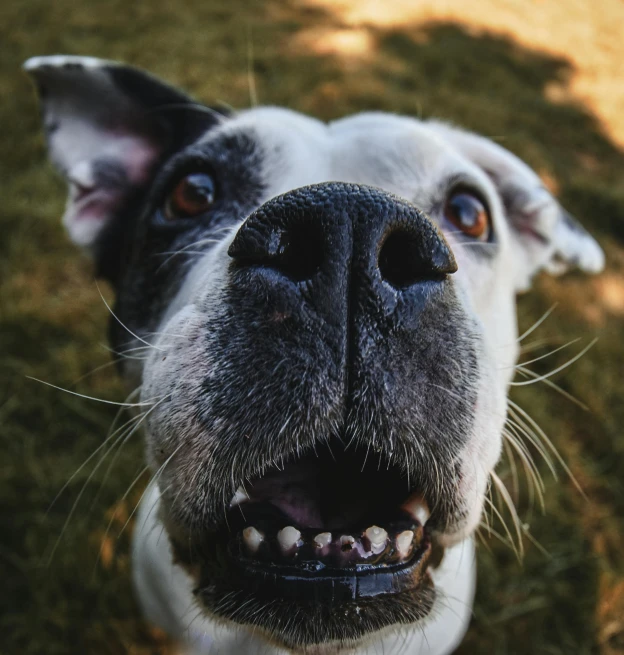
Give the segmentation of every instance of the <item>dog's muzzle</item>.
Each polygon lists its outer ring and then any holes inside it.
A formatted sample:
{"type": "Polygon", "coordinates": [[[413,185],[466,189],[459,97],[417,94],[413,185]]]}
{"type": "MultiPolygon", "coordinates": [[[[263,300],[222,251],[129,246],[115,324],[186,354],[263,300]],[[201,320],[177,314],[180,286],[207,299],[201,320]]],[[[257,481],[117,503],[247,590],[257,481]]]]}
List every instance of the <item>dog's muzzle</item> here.
{"type": "Polygon", "coordinates": [[[459,452],[469,433],[476,389],[473,333],[449,277],[456,269],[455,259],[443,236],[424,213],[409,203],[375,188],[339,183],[326,183],[295,190],[267,202],[247,218],[229,247],[228,282],[221,294],[220,318],[206,328],[213,365],[202,381],[196,412],[210,449],[205,468],[182,490],[178,480],[193,463],[169,466],[171,503],[178,511],[177,521],[190,527],[182,538],[171,537],[179,558],[190,565],[202,562],[198,593],[212,612],[243,623],[253,623],[279,633],[289,643],[356,637],[395,622],[416,620],[429,611],[431,596],[424,593],[431,585],[426,573],[435,544],[434,534],[456,519],[456,462],[448,453],[459,452]],[[294,603],[301,612],[296,639],[275,627],[275,613],[264,615],[266,603],[294,603]],[[357,609],[357,620],[348,627],[330,608],[357,609]]]}

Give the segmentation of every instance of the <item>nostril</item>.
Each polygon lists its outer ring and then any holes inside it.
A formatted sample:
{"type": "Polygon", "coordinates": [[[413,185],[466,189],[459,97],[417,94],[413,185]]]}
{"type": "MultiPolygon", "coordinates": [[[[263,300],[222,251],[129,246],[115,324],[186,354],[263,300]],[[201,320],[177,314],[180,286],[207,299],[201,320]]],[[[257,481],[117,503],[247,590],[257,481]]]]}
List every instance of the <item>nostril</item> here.
{"type": "Polygon", "coordinates": [[[228,253],[242,267],[256,266],[276,270],[296,281],[309,280],[323,265],[325,245],[321,227],[310,220],[301,220],[276,226],[267,221],[261,221],[256,224],[250,223],[242,227],[230,247],[228,253]]]}
{"type": "Polygon", "coordinates": [[[393,287],[399,289],[407,288],[425,279],[438,278],[445,275],[431,260],[424,251],[422,235],[406,229],[396,229],[389,234],[383,242],[379,251],[378,266],[381,277],[393,287]]]}
{"type": "Polygon", "coordinates": [[[271,266],[297,281],[309,279],[319,270],[323,262],[324,246],[322,235],[319,226],[310,221],[291,224],[281,234],[276,258],[271,262],[271,266]]]}

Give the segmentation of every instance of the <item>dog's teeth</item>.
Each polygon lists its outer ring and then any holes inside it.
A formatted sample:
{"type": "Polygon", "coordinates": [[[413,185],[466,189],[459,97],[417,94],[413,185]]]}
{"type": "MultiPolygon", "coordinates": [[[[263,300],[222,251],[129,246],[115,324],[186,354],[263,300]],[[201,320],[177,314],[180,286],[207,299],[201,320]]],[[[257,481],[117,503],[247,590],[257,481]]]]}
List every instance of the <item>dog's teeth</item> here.
{"type": "Polygon", "coordinates": [[[407,557],[414,538],[414,532],[410,530],[407,530],[402,532],[397,536],[396,541],[397,550],[400,556],[403,558],[407,557]]]}
{"type": "Polygon", "coordinates": [[[249,497],[242,486],[239,486],[234,495],[230,503],[229,507],[232,508],[239,505],[245,501],[249,500],[249,497]]]}
{"type": "Polygon", "coordinates": [[[291,526],[287,526],[277,533],[277,538],[283,552],[290,551],[293,547],[297,546],[301,536],[301,533],[295,528],[291,526]]]}
{"type": "Polygon", "coordinates": [[[330,532],[324,532],[320,533],[314,537],[314,543],[317,548],[322,548],[329,545],[332,540],[332,536],[330,532]]]}
{"type": "Polygon", "coordinates": [[[388,537],[388,533],[384,529],[377,526],[371,526],[365,531],[365,535],[370,542],[372,551],[376,554],[380,553],[385,548],[388,537]]]}
{"type": "Polygon", "coordinates": [[[264,537],[254,526],[249,526],[243,530],[243,538],[246,545],[249,550],[253,553],[257,551],[264,539],[264,537]]]}
{"type": "Polygon", "coordinates": [[[353,536],[349,535],[342,535],[340,538],[341,549],[346,550],[350,550],[355,542],[355,540],[353,536]]]}
{"type": "Polygon", "coordinates": [[[424,526],[430,517],[429,507],[423,498],[417,494],[413,494],[401,507],[407,512],[423,526],[424,526]]]}

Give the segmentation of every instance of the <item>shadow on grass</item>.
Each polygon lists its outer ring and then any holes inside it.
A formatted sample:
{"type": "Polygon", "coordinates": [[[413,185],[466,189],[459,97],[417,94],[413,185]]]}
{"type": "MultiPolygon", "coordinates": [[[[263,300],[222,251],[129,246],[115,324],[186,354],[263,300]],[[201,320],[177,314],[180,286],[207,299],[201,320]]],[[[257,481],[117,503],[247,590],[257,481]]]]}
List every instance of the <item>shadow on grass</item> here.
{"type": "MultiPolygon", "coordinates": [[[[563,379],[562,386],[594,409],[589,415],[547,390],[531,387],[514,396],[550,434],[589,495],[585,502],[564,475],[558,483],[546,477],[547,515],[525,510],[533,534],[548,551],[548,557],[527,542],[528,557],[521,568],[505,546],[491,542],[492,554],[480,549],[480,576],[475,618],[462,653],[588,653],[616,646],[621,636],[603,631],[624,613],[605,605],[624,574],[619,553],[624,507],[624,454],[620,340],[624,320],[624,194],[624,159],[587,110],[577,103],[549,101],[552,87],[565,89],[573,72],[566,61],[525,49],[507,39],[473,34],[460,25],[419,25],[390,30],[366,28],[369,49],[356,55],[316,54],[297,45],[299,36],[312,26],[328,30],[343,29],[331,16],[293,4],[188,0],[181,9],[161,0],[140,7],[119,2],[23,1],[0,8],[0,37],[6,51],[0,81],[3,138],[0,142],[0,172],[3,182],[3,208],[0,214],[0,419],[3,455],[0,459],[0,563],[4,588],[0,598],[0,632],[6,653],[148,653],[166,649],[156,634],[142,624],[131,594],[127,533],[118,541],[103,536],[111,512],[142,464],[142,447],[138,440],[126,446],[111,475],[106,476],[107,461],[96,472],[50,566],[42,567],[40,561],[56,538],[91,469],[81,471],[48,514],[48,504],[80,464],[101,443],[115,414],[109,407],[80,401],[25,379],[28,374],[65,387],[109,359],[104,349],[106,312],[91,279],[88,263],[68,244],[59,224],[64,191],[44,160],[37,110],[28,82],[19,73],[20,61],[35,54],[66,52],[124,60],[149,69],[208,101],[223,100],[237,107],[248,104],[247,23],[253,36],[255,83],[262,103],[283,105],[327,119],[368,109],[443,118],[490,136],[528,161],[558,193],[566,207],[600,238],[610,260],[607,275],[592,281],[576,276],[539,280],[537,293],[520,300],[520,323],[528,326],[556,300],[561,305],[539,335],[564,339],[600,335],[600,344],[563,379]],[[108,554],[92,573],[102,542],[108,554]]],[[[76,388],[85,394],[121,400],[124,394],[110,367],[83,380],[76,388]]],[[[129,512],[139,492],[118,513],[129,512]]]]}

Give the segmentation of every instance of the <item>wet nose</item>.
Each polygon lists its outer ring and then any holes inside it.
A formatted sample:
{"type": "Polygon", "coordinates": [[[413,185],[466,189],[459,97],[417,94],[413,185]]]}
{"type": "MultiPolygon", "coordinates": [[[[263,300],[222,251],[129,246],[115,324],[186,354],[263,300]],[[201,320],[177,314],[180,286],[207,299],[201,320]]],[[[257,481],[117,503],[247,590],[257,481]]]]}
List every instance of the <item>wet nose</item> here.
{"type": "Polygon", "coordinates": [[[427,281],[443,279],[457,269],[453,255],[444,238],[424,212],[408,202],[379,189],[366,186],[331,182],[300,188],[270,200],[249,216],[236,235],[229,249],[229,254],[237,267],[266,275],[275,274],[283,283],[285,279],[296,285],[303,285],[328,299],[337,296],[347,297],[351,288],[357,287],[380,299],[409,290],[413,291],[427,281]]]}

